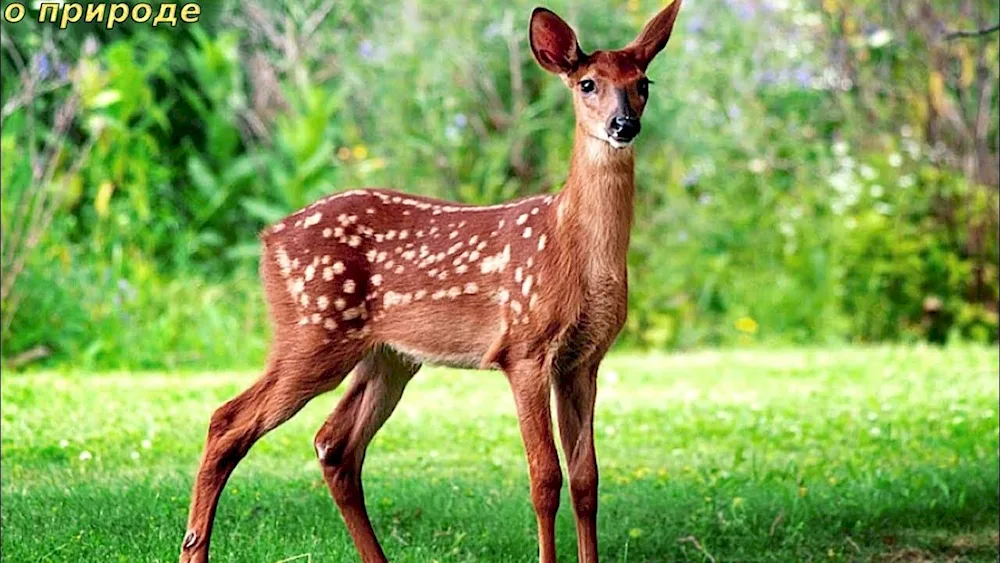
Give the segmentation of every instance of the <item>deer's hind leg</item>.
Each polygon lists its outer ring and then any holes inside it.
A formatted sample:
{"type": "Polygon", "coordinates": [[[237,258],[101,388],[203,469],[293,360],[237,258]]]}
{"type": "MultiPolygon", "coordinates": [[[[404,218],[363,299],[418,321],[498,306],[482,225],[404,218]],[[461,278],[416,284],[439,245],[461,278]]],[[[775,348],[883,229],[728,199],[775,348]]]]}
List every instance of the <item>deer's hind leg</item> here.
{"type": "Polygon", "coordinates": [[[264,374],[246,390],[217,409],[212,416],[191,501],[187,531],[182,544],[180,559],[181,563],[208,562],[209,543],[216,511],[221,493],[230,475],[256,441],[299,411],[310,399],[339,385],[364,353],[360,344],[336,347],[324,342],[323,338],[302,330],[294,340],[273,348],[264,374]]]}
{"type": "Polygon", "coordinates": [[[415,363],[387,348],[379,348],[370,352],[359,364],[349,388],[315,437],[315,446],[326,482],[361,558],[365,563],[384,562],[386,558],[375,534],[366,509],[361,474],[367,447],[377,432],[390,416],[398,403],[407,384],[420,367],[419,363],[415,363]]]}

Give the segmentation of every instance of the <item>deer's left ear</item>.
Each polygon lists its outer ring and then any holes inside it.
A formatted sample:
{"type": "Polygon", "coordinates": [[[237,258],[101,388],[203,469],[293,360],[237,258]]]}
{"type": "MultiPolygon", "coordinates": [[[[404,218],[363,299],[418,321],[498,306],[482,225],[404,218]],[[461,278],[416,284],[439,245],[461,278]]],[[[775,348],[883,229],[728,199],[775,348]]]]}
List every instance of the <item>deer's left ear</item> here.
{"type": "Polygon", "coordinates": [[[678,13],[681,6],[681,0],[674,0],[671,4],[650,20],[636,39],[626,47],[626,50],[631,51],[640,67],[644,70],[652,60],[666,45],[670,37],[678,13]]]}
{"type": "Polygon", "coordinates": [[[529,27],[529,42],[534,55],[539,64],[547,71],[557,74],[565,75],[573,71],[584,56],[576,38],[576,34],[569,25],[556,14],[544,8],[538,7],[533,10],[529,27]]]}

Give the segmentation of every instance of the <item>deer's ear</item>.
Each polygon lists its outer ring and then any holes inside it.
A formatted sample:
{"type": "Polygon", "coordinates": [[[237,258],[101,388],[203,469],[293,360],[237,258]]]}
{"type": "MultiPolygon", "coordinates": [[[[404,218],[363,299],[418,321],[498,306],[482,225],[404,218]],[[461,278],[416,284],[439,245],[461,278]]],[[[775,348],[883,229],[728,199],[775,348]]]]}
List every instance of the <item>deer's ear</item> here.
{"type": "Polygon", "coordinates": [[[652,60],[666,45],[670,37],[682,0],[675,0],[648,22],[640,34],[626,49],[632,52],[638,65],[644,70],[652,60]]]}
{"type": "Polygon", "coordinates": [[[568,74],[576,68],[584,56],[580,48],[575,34],[571,27],[556,14],[544,8],[538,7],[532,13],[529,28],[529,42],[535,58],[542,67],[550,72],[557,74],[568,74]]]}

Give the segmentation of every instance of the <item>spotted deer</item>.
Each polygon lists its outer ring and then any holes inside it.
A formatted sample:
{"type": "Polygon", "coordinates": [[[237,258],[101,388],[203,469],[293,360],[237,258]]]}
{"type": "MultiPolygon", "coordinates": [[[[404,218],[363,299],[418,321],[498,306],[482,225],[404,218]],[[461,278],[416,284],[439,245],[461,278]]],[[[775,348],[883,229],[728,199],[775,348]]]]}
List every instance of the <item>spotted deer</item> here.
{"type": "Polygon", "coordinates": [[[632,146],[648,96],[647,66],[667,43],[682,1],[676,0],[645,26],[637,38],[621,50],[583,53],[570,26],[551,11],[536,7],[530,18],[529,42],[537,62],[572,89],[576,120],[574,144],[565,187],[559,194],[525,197],[497,206],[470,206],[378,188],[347,191],[323,198],[263,230],[260,270],[275,336],[264,373],[254,384],[213,413],[193,493],[180,561],[207,561],[213,520],[221,492],[233,469],[259,438],[292,416],[316,395],[336,388],[353,369],[352,382],[313,442],[326,482],[363,562],[387,561],[366,511],[361,475],[368,443],[393,412],[407,384],[424,363],[503,371],[511,387],[527,456],[531,499],[536,513],[540,562],[555,562],[554,524],[563,480],[552,430],[549,395],[553,392],[576,522],[579,562],[597,562],[598,470],[592,433],[598,366],[626,321],[626,258],[633,219],[634,159],[632,146]]]}

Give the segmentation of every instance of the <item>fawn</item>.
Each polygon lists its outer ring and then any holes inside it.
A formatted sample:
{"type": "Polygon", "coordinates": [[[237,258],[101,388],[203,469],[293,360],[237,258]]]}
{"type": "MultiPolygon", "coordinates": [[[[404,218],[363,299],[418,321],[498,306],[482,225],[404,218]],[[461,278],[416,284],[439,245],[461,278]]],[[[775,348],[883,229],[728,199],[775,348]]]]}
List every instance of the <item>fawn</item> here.
{"type": "Polygon", "coordinates": [[[311,399],[338,386],[353,369],[355,376],[342,398],[313,441],[325,480],[363,562],[386,562],[365,507],[361,476],[367,445],[391,414],[421,363],[503,370],[512,389],[529,467],[531,499],[536,513],[540,562],[555,562],[554,524],[563,480],[552,430],[549,392],[554,393],[576,524],[579,562],[597,562],[598,471],[592,433],[598,366],[625,323],[627,294],[626,257],[633,218],[634,159],[632,146],[648,96],[647,65],[666,45],[682,2],[676,0],[647,24],[637,38],[622,50],[583,53],[570,26],[551,11],[536,7],[531,16],[528,42],[541,67],[559,76],[572,91],[577,124],[568,178],[561,193],[521,198],[499,206],[470,206],[376,188],[347,191],[323,198],[263,231],[260,269],[275,335],[264,374],[252,386],[213,413],[193,495],[180,561],[207,562],[212,524],[221,492],[233,469],[260,437],[294,415],[311,399]]]}

